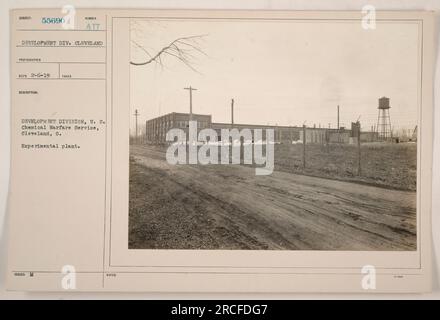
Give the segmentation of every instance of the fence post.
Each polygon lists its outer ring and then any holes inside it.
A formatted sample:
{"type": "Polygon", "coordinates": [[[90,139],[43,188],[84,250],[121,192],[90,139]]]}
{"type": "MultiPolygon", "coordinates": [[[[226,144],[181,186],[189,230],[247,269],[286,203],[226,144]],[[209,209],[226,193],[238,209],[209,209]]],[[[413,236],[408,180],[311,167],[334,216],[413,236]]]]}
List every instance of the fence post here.
{"type": "Polygon", "coordinates": [[[328,130],[326,130],[326,150],[328,154],[330,151],[330,131],[328,130]]]}
{"type": "Polygon", "coordinates": [[[240,163],[244,164],[244,138],[242,135],[240,138],[240,163]]]}
{"type": "Polygon", "coordinates": [[[305,170],[306,166],[306,125],[303,125],[303,167],[305,170]]]}
{"type": "Polygon", "coordinates": [[[358,132],[357,136],[358,152],[358,174],[360,177],[361,173],[361,127],[359,122],[358,124],[358,128],[357,132],[358,132]]]}

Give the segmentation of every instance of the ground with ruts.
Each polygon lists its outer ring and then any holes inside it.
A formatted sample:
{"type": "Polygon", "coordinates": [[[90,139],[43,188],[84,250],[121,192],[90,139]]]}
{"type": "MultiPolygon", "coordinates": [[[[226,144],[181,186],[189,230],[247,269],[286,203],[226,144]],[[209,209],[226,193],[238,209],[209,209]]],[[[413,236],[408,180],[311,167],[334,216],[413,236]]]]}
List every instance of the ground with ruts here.
{"type": "Polygon", "coordinates": [[[285,170],[275,170],[271,176],[256,176],[254,168],[241,165],[171,165],[166,162],[164,149],[145,145],[130,145],[129,249],[263,249],[286,250],[416,250],[416,193],[411,190],[398,190],[394,188],[386,188],[362,182],[344,181],[292,173],[285,170]]]}

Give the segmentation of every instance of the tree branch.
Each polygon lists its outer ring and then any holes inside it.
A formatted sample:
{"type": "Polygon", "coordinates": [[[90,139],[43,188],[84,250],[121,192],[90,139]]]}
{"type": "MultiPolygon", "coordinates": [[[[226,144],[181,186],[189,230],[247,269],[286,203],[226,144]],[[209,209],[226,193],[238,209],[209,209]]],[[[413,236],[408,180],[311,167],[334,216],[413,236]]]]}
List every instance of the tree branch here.
{"type": "Polygon", "coordinates": [[[206,56],[207,56],[205,52],[198,47],[198,40],[202,38],[207,35],[194,35],[196,36],[181,37],[174,40],[155,54],[153,55],[141,45],[133,40],[130,41],[145,53],[148,55],[149,59],[142,62],[138,62],[130,61],[130,64],[137,66],[147,65],[153,62],[157,63],[163,66],[162,59],[162,55],[166,54],[175,58],[182,62],[193,71],[197,71],[191,64],[191,58],[195,59],[191,52],[192,51],[196,51],[206,56]]]}

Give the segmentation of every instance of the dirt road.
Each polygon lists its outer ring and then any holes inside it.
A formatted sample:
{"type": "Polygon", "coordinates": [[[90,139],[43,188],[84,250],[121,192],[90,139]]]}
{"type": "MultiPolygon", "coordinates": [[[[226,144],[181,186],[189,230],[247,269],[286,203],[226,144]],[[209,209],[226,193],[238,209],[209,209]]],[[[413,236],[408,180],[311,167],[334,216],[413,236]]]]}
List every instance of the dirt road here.
{"type": "Polygon", "coordinates": [[[331,250],[416,250],[416,192],[392,190],[371,186],[280,172],[275,172],[269,176],[256,176],[253,168],[237,165],[171,165],[166,162],[164,153],[152,147],[135,145],[130,148],[130,191],[129,248],[134,249],[148,248],[175,249],[246,249],[331,250]]]}

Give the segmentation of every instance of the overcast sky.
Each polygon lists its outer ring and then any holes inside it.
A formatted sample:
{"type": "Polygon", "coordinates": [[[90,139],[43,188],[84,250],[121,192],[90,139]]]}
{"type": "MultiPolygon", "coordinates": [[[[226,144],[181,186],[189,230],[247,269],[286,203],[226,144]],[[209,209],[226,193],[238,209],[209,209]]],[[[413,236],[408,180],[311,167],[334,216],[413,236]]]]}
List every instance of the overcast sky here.
{"type": "MultiPolygon", "coordinates": [[[[193,65],[198,72],[192,70],[172,56],[163,57],[163,69],[159,65],[131,66],[131,114],[137,108],[141,114],[139,122],[172,112],[189,112],[189,93],[184,87],[192,86],[198,89],[193,95],[193,113],[212,114],[213,122],[230,122],[230,99],[235,98],[235,123],[302,125],[305,121],[308,126],[336,127],[336,106],[340,105],[340,123],[348,127],[359,117],[363,128],[368,131],[377,121],[379,96],[388,96],[391,100],[390,116],[394,129],[405,128],[412,129],[417,124],[419,56],[417,23],[378,23],[376,30],[364,30],[358,22],[240,21],[229,22],[208,20],[199,21],[185,20],[181,21],[133,20],[131,24],[131,39],[141,45],[153,55],[170,42],[178,37],[205,35],[199,45],[207,57],[193,50],[193,65]]],[[[148,60],[148,55],[133,44],[131,50],[132,61],[140,62],[148,60]]],[[[132,116],[132,129],[135,120],[132,116]]]]}

